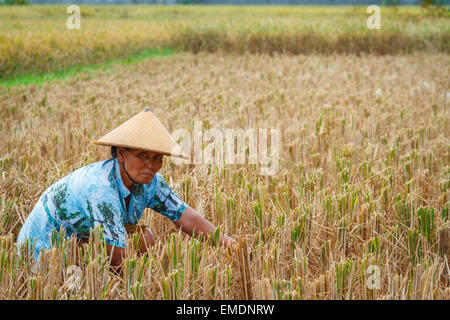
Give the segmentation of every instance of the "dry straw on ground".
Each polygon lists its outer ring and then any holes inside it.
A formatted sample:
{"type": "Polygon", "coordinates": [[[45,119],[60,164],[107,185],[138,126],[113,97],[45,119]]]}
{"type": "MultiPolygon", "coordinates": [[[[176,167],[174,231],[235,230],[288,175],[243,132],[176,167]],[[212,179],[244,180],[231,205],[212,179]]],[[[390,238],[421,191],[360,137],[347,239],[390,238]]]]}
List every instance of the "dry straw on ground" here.
{"type": "Polygon", "coordinates": [[[15,299],[38,298],[155,299],[216,299],[233,298],[283,299],[450,299],[448,253],[449,123],[448,55],[444,54],[417,54],[406,56],[318,56],[205,54],[201,53],[149,60],[93,76],[80,75],[68,80],[0,90],[1,140],[0,165],[0,232],[2,236],[0,254],[0,297],[15,299]],[[176,165],[167,158],[161,172],[184,199],[227,233],[243,241],[240,249],[229,256],[225,250],[180,234],[169,222],[154,212],[146,211],[141,222],[149,225],[156,236],[156,244],[148,256],[128,256],[122,274],[109,272],[107,259],[97,236],[80,251],[73,249],[72,242],[62,243],[42,257],[40,271],[33,271],[28,258],[20,259],[14,251],[11,234],[16,234],[42,192],[53,182],[79,167],[107,157],[107,149],[94,146],[90,142],[145,107],[149,107],[172,132],[180,128],[192,130],[194,120],[202,121],[204,128],[280,128],[282,137],[279,172],[272,176],[261,176],[257,165],[222,166],[176,165]],[[69,265],[78,265],[83,275],[78,287],[67,288],[68,280],[74,274],[69,265]]]}

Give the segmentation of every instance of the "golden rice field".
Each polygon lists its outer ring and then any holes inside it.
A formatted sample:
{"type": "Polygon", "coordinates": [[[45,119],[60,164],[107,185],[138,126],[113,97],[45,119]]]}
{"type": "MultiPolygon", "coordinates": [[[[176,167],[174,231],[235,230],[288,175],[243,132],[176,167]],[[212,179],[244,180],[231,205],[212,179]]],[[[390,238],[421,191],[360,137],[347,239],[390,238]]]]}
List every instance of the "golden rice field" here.
{"type": "Polygon", "coordinates": [[[403,7],[397,8],[381,7],[381,30],[369,30],[366,25],[369,15],[364,7],[329,7],[325,6],[309,7],[268,6],[264,7],[214,6],[81,6],[81,30],[69,30],[65,24],[69,16],[66,12],[67,5],[34,5],[18,7],[0,7],[0,80],[25,74],[55,71],[81,65],[86,65],[120,57],[125,57],[149,49],[170,47],[179,50],[216,52],[220,51],[242,53],[246,52],[259,53],[319,54],[348,53],[354,54],[367,53],[386,54],[409,53],[417,51],[450,53],[450,15],[436,16],[426,15],[421,7],[403,7]]]}
{"type": "MultiPolygon", "coordinates": [[[[448,21],[417,15],[417,19],[436,19],[399,30],[401,34],[417,33],[432,37],[443,46],[436,50],[416,48],[408,53],[403,50],[382,54],[328,48],[325,55],[314,50],[306,52],[278,52],[259,34],[261,42],[271,48],[268,52],[251,49],[246,41],[235,45],[244,50],[187,50],[165,57],[157,57],[92,73],[36,84],[0,87],[0,299],[450,299],[450,223],[448,219],[450,179],[450,139],[449,116],[450,93],[448,43],[440,42],[448,36],[448,21]],[[193,130],[195,121],[201,121],[204,129],[251,128],[279,129],[281,134],[279,168],[275,175],[261,175],[259,165],[178,164],[166,156],[161,173],[184,200],[222,230],[239,241],[241,246],[229,254],[224,248],[179,233],[170,221],[148,208],[140,222],[151,227],[157,242],[149,254],[138,256],[131,252],[124,262],[122,275],[111,271],[105,249],[95,231],[89,244],[76,245],[75,239],[58,242],[40,258],[41,269],[34,268],[33,260],[25,251],[19,256],[15,249],[15,241],[20,228],[43,191],[56,181],[77,168],[109,157],[109,150],[91,142],[148,106],[171,132],[180,129],[193,130]],[[72,265],[81,269],[81,280],[75,287],[70,285],[74,275],[72,265]]],[[[6,23],[17,32],[12,37],[28,49],[13,62],[7,54],[1,69],[10,74],[32,69],[19,62],[54,53],[44,42],[25,41],[25,33],[16,30],[37,23],[36,34],[62,48],[69,46],[70,41],[43,26],[38,19],[12,19],[11,15],[36,14],[23,7],[22,12],[0,8],[0,15],[9,15],[8,21],[0,19],[0,27],[6,23]],[[12,72],[15,63],[21,66],[12,72]]],[[[41,71],[72,64],[92,63],[89,48],[84,56],[70,50],[66,58],[50,58],[37,66],[41,71]]],[[[213,20],[214,10],[185,7],[158,12],[177,22],[194,16],[213,20]]],[[[115,29],[91,45],[104,48],[105,55],[117,55],[109,44],[115,29]]],[[[128,16],[110,23],[118,29],[122,26],[139,29],[131,20],[135,12],[128,8],[128,16]]],[[[131,48],[143,38],[127,38],[125,32],[116,36],[131,48]]],[[[356,19],[344,14],[339,18],[350,26],[356,19]]],[[[255,15],[265,19],[269,9],[258,8],[255,15]]],[[[6,52],[2,46],[0,53],[4,60],[6,52]]],[[[82,37],[90,38],[87,27],[82,37]]],[[[344,37],[352,32],[337,31],[344,37]]],[[[132,248],[136,239],[130,239],[129,244],[132,248]]]]}

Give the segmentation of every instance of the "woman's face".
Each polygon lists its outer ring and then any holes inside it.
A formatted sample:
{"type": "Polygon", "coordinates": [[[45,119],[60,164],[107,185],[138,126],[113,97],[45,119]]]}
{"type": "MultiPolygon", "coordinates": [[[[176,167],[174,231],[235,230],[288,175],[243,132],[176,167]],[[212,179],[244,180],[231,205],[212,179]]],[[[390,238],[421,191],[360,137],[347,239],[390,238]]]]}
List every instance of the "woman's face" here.
{"type": "MultiPolygon", "coordinates": [[[[117,155],[119,162],[124,163],[126,170],[133,180],[138,183],[143,184],[148,184],[152,181],[156,174],[161,168],[163,160],[163,155],[155,152],[147,151],[143,151],[134,149],[118,147],[117,150],[117,155]]],[[[127,186],[133,184],[124,173],[122,177],[124,181],[127,186]]]]}

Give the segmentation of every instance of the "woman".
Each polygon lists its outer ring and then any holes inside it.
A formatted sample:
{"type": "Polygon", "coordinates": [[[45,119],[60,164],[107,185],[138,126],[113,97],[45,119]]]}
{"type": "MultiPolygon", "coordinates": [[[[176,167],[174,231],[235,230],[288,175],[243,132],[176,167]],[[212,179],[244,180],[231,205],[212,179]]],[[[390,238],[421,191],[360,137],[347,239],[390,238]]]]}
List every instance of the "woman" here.
{"type": "MultiPolygon", "coordinates": [[[[127,245],[127,231],[141,230],[137,226],[145,208],[151,208],[170,219],[176,226],[189,235],[203,235],[210,238],[217,228],[178,197],[158,172],[161,168],[164,155],[188,158],[158,119],[147,108],[94,143],[111,147],[112,158],[83,167],[56,182],[44,192],[25,222],[18,236],[18,247],[27,239],[35,243],[34,258],[38,260],[40,250],[51,247],[51,235],[53,230],[63,228],[68,238],[75,233],[78,239],[89,238],[90,229],[101,225],[108,254],[111,258],[111,265],[116,266],[121,264],[127,245]]],[[[138,249],[141,253],[155,242],[150,230],[144,228],[144,240],[138,249]]],[[[220,235],[220,242],[225,245],[234,244],[234,240],[226,235],[220,235]]]]}

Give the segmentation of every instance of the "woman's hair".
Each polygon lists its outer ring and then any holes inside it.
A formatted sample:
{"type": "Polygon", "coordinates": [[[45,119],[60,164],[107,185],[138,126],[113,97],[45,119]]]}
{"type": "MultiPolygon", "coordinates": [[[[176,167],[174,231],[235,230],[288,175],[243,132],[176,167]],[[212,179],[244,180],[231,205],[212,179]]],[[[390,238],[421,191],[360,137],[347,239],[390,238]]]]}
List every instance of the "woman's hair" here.
{"type": "Polygon", "coordinates": [[[117,157],[117,146],[111,146],[111,156],[113,157],[117,157]]]}
{"type": "MultiPolygon", "coordinates": [[[[113,157],[117,157],[117,146],[111,146],[111,156],[113,157]]],[[[126,150],[130,150],[130,148],[125,147],[124,149],[126,150]]]]}

